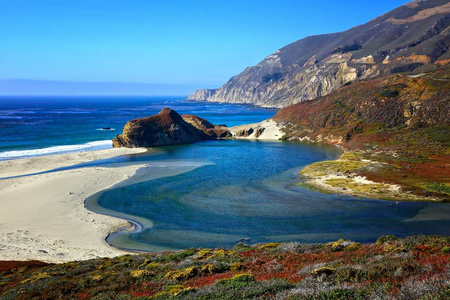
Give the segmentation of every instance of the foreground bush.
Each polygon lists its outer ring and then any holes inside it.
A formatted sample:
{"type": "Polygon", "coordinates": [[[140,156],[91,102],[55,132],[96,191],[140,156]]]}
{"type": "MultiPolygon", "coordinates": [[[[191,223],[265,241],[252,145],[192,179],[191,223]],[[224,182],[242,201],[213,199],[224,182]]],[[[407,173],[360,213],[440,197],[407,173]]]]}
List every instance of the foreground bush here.
{"type": "Polygon", "coordinates": [[[132,255],[61,264],[48,264],[37,262],[0,262],[0,299],[253,299],[257,298],[282,299],[450,299],[450,237],[440,236],[416,236],[400,239],[394,236],[382,236],[373,244],[361,244],[341,239],[327,244],[274,243],[253,245],[238,244],[233,250],[217,249],[188,249],[183,251],[132,255]]]}

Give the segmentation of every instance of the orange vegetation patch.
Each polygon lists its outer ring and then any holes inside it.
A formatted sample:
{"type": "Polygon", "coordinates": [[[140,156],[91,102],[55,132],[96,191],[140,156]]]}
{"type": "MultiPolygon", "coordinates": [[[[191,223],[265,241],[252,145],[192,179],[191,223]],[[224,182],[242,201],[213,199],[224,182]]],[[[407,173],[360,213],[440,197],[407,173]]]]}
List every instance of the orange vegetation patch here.
{"type": "Polygon", "coordinates": [[[199,277],[185,281],[183,282],[185,286],[192,287],[199,287],[208,286],[215,283],[219,280],[233,277],[234,273],[232,272],[228,272],[224,273],[214,274],[212,275],[203,277],[199,277]]]}

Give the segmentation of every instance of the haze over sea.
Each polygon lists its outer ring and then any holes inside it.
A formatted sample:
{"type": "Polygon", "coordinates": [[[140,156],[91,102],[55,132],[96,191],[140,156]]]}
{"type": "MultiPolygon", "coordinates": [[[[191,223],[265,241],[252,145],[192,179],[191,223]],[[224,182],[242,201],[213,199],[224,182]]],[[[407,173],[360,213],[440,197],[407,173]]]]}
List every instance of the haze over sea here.
{"type": "MultiPolygon", "coordinates": [[[[120,231],[108,237],[108,242],[119,248],[145,250],[181,249],[188,247],[231,247],[241,241],[248,243],[275,241],[325,242],[343,237],[363,242],[373,241],[382,234],[395,234],[401,236],[420,234],[450,234],[450,205],[435,203],[390,202],[325,194],[298,186],[298,173],[304,166],[317,161],[337,158],[339,149],[329,146],[292,142],[270,141],[213,140],[193,144],[163,147],[141,154],[91,162],[69,168],[147,163],[148,167],[141,170],[136,175],[113,187],[88,198],[86,206],[93,211],[125,218],[137,224],[135,231],[120,231]]],[[[274,115],[276,110],[257,108],[253,106],[180,101],[185,97],[5,97],[0,99],[0,126],[2,133],[0,144],[0,159],[13,159],[22,157],[109,148],[113,137],[120,132],[127,120],[149,116],[158,112],[164,107],[169,107],[180,113],[194,114],[215,123],[231,126],[262,121],[274,115]]]]}

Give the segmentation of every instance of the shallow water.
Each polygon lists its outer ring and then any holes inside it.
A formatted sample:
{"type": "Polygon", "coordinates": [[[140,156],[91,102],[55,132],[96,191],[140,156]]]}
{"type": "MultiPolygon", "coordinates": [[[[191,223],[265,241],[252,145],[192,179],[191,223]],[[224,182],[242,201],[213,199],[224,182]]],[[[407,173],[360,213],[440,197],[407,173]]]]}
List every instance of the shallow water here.
{"type": "Polygon", "coordinates": [[[292,241],[307,242],[323,242],[344,238],[365,242],[373,241],[382,234],[394,234],[400,236],[419,234],[450,234],[450,206],[446,204],[381,201],[323,194],[292,185],[298,181],[296,173],[304,166],[316,161],[336,158],[339,152],[336,148],[304,143],[226,140],[202,142],[190,145],[163,147],[161,153],[140,155],[131,160],[148,162],[150,167],[140,172],[139,176],[92,197],[87,203],[90,209],[100,213],[115,215],[141,224],[135,232],[121,231],[111,235],[107,239],[112,245],[120,248],[149,251],[193,247],[231,247],[241,241],[247,243],[292,241]],[[424,211],[431,211],[433,218],[421,217],[424,211]]]}

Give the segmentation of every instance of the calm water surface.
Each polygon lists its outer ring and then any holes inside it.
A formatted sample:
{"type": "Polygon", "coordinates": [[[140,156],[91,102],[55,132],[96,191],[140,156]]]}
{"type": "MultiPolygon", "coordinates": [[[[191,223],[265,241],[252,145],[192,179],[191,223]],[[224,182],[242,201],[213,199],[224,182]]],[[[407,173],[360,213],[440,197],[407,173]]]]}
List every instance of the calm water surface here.
{"type": "Polygon", "coordinates": [[[307,242],[323,242],[344,238],[365,242],[373,241],[383,234],[393,234],[403,236],[418,234],[450,234],[449,206],[444,204],[378,201],[324,194],[294,186],[298,179],[297,172],[304,166],[316,161],[335,158],[340,154],[335,148],[310,144],[287,142],[266,142],[228,140],[203,142],[190,145],[163,147],[159,153],[138,156],[135,160],[148,162],[149,168],[141,172],[138,183],[133,183],[133,179],[117,187],[96,195],[88,201],[89,208],[99,212],[118,216],[141,223],[135,232],[121,231],[108,237],[108,242],[119,248],[146,250],[180,249],[188,247],[231,247],[242,241],[246,243],[294,241],[307,242]],[[162,173],[168,177],[157,178],[162,173]],[[431,210],[433,217],[427,216],[431,210]]]}

